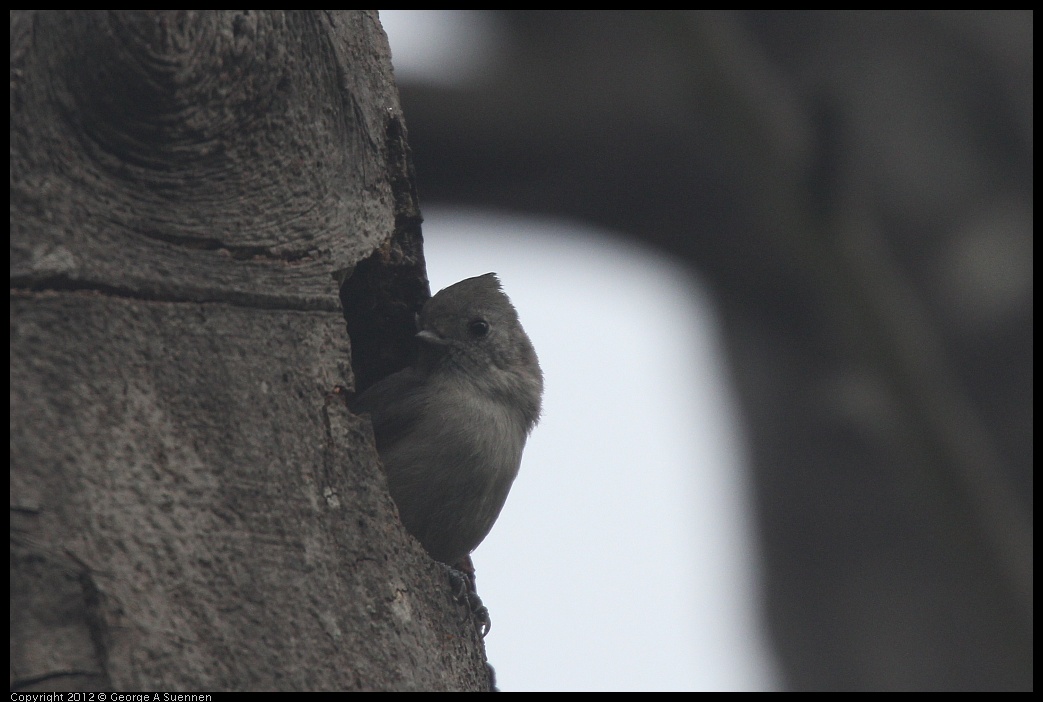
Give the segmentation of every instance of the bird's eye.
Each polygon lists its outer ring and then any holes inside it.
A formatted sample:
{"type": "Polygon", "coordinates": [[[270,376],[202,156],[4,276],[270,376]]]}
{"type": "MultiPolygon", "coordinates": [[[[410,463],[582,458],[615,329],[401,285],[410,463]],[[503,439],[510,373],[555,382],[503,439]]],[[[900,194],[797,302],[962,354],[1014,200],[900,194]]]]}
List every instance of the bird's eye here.
{"type": "Polygon", "coordinates": [[[488,334],[489,328],[489,324],[484,320],[478,319],[470,322],[469,321],[468,328],[469,333],[474,337],[478,338],[483,337],[488,334]]]}

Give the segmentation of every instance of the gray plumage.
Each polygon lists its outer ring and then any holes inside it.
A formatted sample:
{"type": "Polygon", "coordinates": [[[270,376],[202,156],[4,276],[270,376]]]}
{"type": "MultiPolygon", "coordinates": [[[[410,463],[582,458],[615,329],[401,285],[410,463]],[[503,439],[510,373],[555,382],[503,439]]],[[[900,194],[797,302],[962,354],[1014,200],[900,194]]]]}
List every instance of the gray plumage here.
{"type": "Polygon", "coordinates": [[[427,302],[418,318],[419,357],[417,363],[378,382],[356,398],[351,407],[358,413],[369,413],[392,495],[405,526],[435,559],[452,565],[466,556],[486,537],[500,512],[519,469],[524,443],[540,415],[543,380],[536,353],[497,277],[492,273],[461,281],[439,292],[427,302]]]}

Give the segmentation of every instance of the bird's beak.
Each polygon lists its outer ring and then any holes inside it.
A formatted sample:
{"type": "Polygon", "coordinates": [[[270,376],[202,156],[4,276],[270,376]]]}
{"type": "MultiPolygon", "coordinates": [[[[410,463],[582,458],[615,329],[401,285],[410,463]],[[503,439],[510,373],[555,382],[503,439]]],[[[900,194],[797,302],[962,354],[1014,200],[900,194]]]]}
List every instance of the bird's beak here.
{"type": "Polygon", "coordinates": [[[447,340],[433,331],[427,330],[422,330],[415,335],[418,340],[437,345],[444,345],[449,344],[447,340]]]}

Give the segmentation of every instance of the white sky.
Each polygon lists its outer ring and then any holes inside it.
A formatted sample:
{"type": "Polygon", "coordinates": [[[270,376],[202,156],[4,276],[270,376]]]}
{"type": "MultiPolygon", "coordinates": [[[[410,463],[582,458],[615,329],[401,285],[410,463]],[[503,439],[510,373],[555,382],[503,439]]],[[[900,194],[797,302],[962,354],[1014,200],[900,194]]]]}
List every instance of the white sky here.
{"type": "MultiPolygon", "coordinates": [[[[518,480],[492,533],[474,554],[479,589],[494,623],[485,644],[501,690],[752,690],[777,688],[780,682],[760,622],[756,562],[742,454],[712,309],[693,276],[672,259],[613,235],[569,223],[440,209],[421,201],[428,272],[433,293],[461,279],[496,271],[538,352],[546,378],[543,419],[529,441],[518,480]]],[[[465,12],[439,16],[437,11],[381,11],[399,79],[421,65],[423,76],[437,75],[439,66],[461,80],[478,70],[465,67],[496,48],[469,35],[486,26],[465,12]]]]}

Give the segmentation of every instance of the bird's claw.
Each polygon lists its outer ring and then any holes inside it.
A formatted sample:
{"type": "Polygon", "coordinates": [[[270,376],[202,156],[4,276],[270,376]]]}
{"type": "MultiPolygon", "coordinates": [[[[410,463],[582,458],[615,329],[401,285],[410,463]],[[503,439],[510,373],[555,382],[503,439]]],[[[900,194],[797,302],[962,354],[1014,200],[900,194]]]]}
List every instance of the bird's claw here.
{"type": "Polygon", "coordinates": [[[474,617],[475,627],[480,637],[485,638],[491,629],[491,620],[488,609],[484,604],[476,591],[473,565],[468,572],[460,570],[454,567],[448,566],[447,571],[453,592],[454,599],[460,604],[466,604],[470,616],[474,617]]]}

